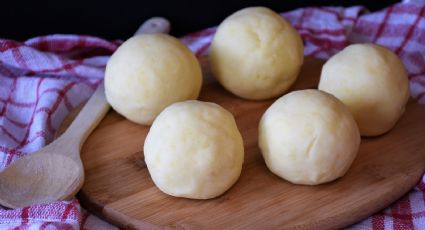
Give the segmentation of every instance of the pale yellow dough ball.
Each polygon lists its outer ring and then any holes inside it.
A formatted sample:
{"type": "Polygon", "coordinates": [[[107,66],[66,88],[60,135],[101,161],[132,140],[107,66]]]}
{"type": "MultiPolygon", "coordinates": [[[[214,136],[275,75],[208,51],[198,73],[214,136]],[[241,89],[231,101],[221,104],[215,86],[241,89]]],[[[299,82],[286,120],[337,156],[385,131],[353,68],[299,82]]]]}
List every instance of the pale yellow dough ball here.
{"type": "Polygon", "coordinates": [[[273,173],[286,180],[296,184],[315,185],[328,182],[343,176],[349,168],[357,155],[360,142],[360,134],[354,119],[347,107],[332,95],[318,90],[311,89],[291,92],[280,98],[269,107],[261,119],[259,126],[259,145],[267,166],[273,173]]]}
{"type": "Polygon", "coordinates": [[[409,86],[407,74],[403,65],[399,58],[392,52],[384,47],[372,44],[357,44],[349,46],[328,60],[322,70],[319,89],[331,93],[348,106],[355,118],[360,130],[361,135],[368,136],[373,136],[382,134],[388,131],[393,127],[404,112],[409,96],[409,86]]]}
{"type": "Polygon", "coordinates": [[[197,199],[209,199],[220,195],[230,188],[237,180],[240,175],[244,158],[244,152],[243,141],[232,114],[217,104],[192,100],[188,101],[175,103],[163,110],[153,123],[146,138],[144,146],[144,158],[150,174],[156,186],[165,193],[173,196],[197,199]]]}
{"type": "Polygon", "coordinates": [[[198,61],[191,51],[177,39],[171,36],[164,34],[142,34],[130,38],[119,47],[108,61],[105,74],[105,92],[107,100],[112,107],[119,113],[128,119],[139,124],[150,125],[158,114],[167,106],[175,102],[180,101],[197,98],[201,88],[202,80],[202,75],[200,66],[198,61]]]}
{"type": "Polygon", "coordinates": [[[302,39],[295,29],[284,19],[278,14],[267,8],[261,7],[253,7],[243,9],[233,14],[224,20],[219,26],[213,39],[210,51],[211,66],[213,74],[220,83],[228,90],[238,96],[248,99],[265,99],[275,97],[284,93],[295,81],[302,65],[304,56],[302,39]]]}

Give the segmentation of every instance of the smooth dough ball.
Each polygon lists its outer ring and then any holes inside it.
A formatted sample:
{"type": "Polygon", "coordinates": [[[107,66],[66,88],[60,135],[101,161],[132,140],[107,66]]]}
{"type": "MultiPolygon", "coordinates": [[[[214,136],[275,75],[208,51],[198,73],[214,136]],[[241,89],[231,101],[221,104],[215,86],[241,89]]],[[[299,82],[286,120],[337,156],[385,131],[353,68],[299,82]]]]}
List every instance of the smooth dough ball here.
{"type": "Polygon", "coordinates": [[[284,19],[278,14],[267,8],[261,7],[252,7],[243,9],[233,14],[224,20],[218,28],[212,42],[210,53],[212,72],[218,81],[228,90],[240,97],[248,99],[265,99],[275,97],[284,93],[295,81],[302,65],[304,56],[303,51],[303,43],[301,38],[297,31],[284,19]]]}
{"type": "Polygon", "coordinates": [[[201,88],[202,80],[202,75],[199,63],[191,51],[177,39],[165,34],[142,34],[133,37],[122,44],[115,52],[107,63],[105,75],[105,92],[107,100],[113,109],[128,119],[139,124],[150,125],[158,114],[167,106],[175,102],[180,101],[197,98],[201,88]]]}
{"type": "Polygon", "coordinates": [[[318,90],[309,89],[292,92],[280,98],[269,107],[261,119],[259,126],[259,145],[267,166],[273,173],[284,179],[296,184],[315,185],[328,182],[343,176],[347,171],[357,155],[360,142],[360,136],[358,128],[352,115],[346,106],[332,95],[318,90]]]}
{"type": "Polygon", "coordinates": [[[186,101],[172,104],[163,111],[155,120],[145,140],[144,151],[145,161],[151,176],[156,186],[165,193],[173,196],[197,199],[207,199],[217,197],[226,191],[236,182],[240,175],[244,158],[244,152],[243,141],[232,114],[218,105],[213,103],[196,101],[186,101]]]}
{"type": "Polygon", "coordinates": [[[382,134],[388,131],[393,127],[404,112],[409,96],[409,85],[406,71],[400,59],[391,51],[383,47],[372,44],[358,44],[351,45],[329,59],[323,67],[319,85],[319,89],[332,94],[348,106],[355,118],[360,130],[361,135],[368,136],[373,136],[382,134]]]}

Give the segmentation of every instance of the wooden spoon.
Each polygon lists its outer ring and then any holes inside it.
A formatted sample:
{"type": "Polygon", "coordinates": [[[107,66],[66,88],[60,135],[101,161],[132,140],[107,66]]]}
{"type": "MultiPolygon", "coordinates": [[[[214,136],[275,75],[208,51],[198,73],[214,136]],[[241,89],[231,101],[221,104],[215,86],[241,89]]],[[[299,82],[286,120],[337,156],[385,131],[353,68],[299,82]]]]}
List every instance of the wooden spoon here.
{"type": "MultiPolygon", "coordinates": [[[[10,208],[18,208],[36,204],[52,202],[71,198],[79,191],[83,184],[84,180],[84,171],[80,155],[80,150],[85,140],[106,114],[110,107],[106,100],[104,93],[104,84],[100,85],[64,134],[54,141],[39,151],[26,156],[18,160],[13,163],[0,173],[0,204],[10,208]]],[[[152,18],[144,23],[136,33],[164,33],[168,32],[170,26],[167,20],[163,18],[152,18]]]]}

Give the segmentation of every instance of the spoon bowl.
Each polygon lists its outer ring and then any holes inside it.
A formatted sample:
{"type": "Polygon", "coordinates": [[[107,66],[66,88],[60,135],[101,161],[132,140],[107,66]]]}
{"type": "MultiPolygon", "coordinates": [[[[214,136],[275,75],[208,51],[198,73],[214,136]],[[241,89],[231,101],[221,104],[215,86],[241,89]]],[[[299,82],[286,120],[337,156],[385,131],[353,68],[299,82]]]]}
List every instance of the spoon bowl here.
{"type": "Polygon", "coordinates": [[[72,194],[80,189],[83,183],[84,173],[83,166],[66,156],[57,154],[46,153],[41,153],[33,154],[23,158],[10,166],[0,174],[0,180],[2,184],[0,191],[0,203],[5,206],[12,208],[16,208],[28,206],[34,204],[39,204],[58,200],[62,200],[70,198],[67,194],[72,194]],[[30,200],[24,199],[30,197],[30,200]]]}
{"type": "Polygon", "coordinates": [[[51,202],[70,198],[76,194],[82,187],[84,180],[84,170],[82,162],[80,158],[80,149],[87,137],[108,111],[109,107],[105,97],[103,84],[101,84],[66,131],[57,139],[37,152],[27,155],[8,166],[4,171],[0,172],[0,204],[10,208],[19,208],[31,205],[51,202]]]}

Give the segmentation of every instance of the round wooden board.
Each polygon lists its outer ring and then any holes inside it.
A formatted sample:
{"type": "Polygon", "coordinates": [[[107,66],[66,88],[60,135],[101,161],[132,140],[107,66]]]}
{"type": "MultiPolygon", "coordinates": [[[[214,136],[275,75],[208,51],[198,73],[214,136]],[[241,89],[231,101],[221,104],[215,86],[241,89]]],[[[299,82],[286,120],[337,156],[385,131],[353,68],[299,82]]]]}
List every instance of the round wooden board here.
{"type": "MultiPolygon", "coordinates": [[[[228,93],[213,80],[209,79],[204,84],[200,100],[216,102],[233,113],[244,139],[245,151],[245,160],[241,177],[231,189],[218,198],[207,200],[193,200],[168,196],[155,187],[150,177],[143,158],[143,143],[149,128],[130,122],[111,110],[106,117],[90,136],[84,145],[81,153],[85,169],[86,179],[79,196],[83,206],[107,220],[122,227],[139,229],[154,228],[203,229],[280,229],[284,228],[317,229],[336,229],[352,224],[387,206],[407,192],[417,183],[425,169],[425,110],[413,101],[409,102],[405,113],[394,129],[385,135],[373,138],[363,138],[358,156],[353,165],[345,176],[333,182],[318,186],[302,186],[289,183],[271,173],[266,167],[257,144],[257,128],[259,120],[263,113],[274,100],[262,101],[249,101],[238,98],[228,93]]],[[[323,61],[307,58],[298,80],[291,90],[311,88],[316,89],[323,61]]]]}

